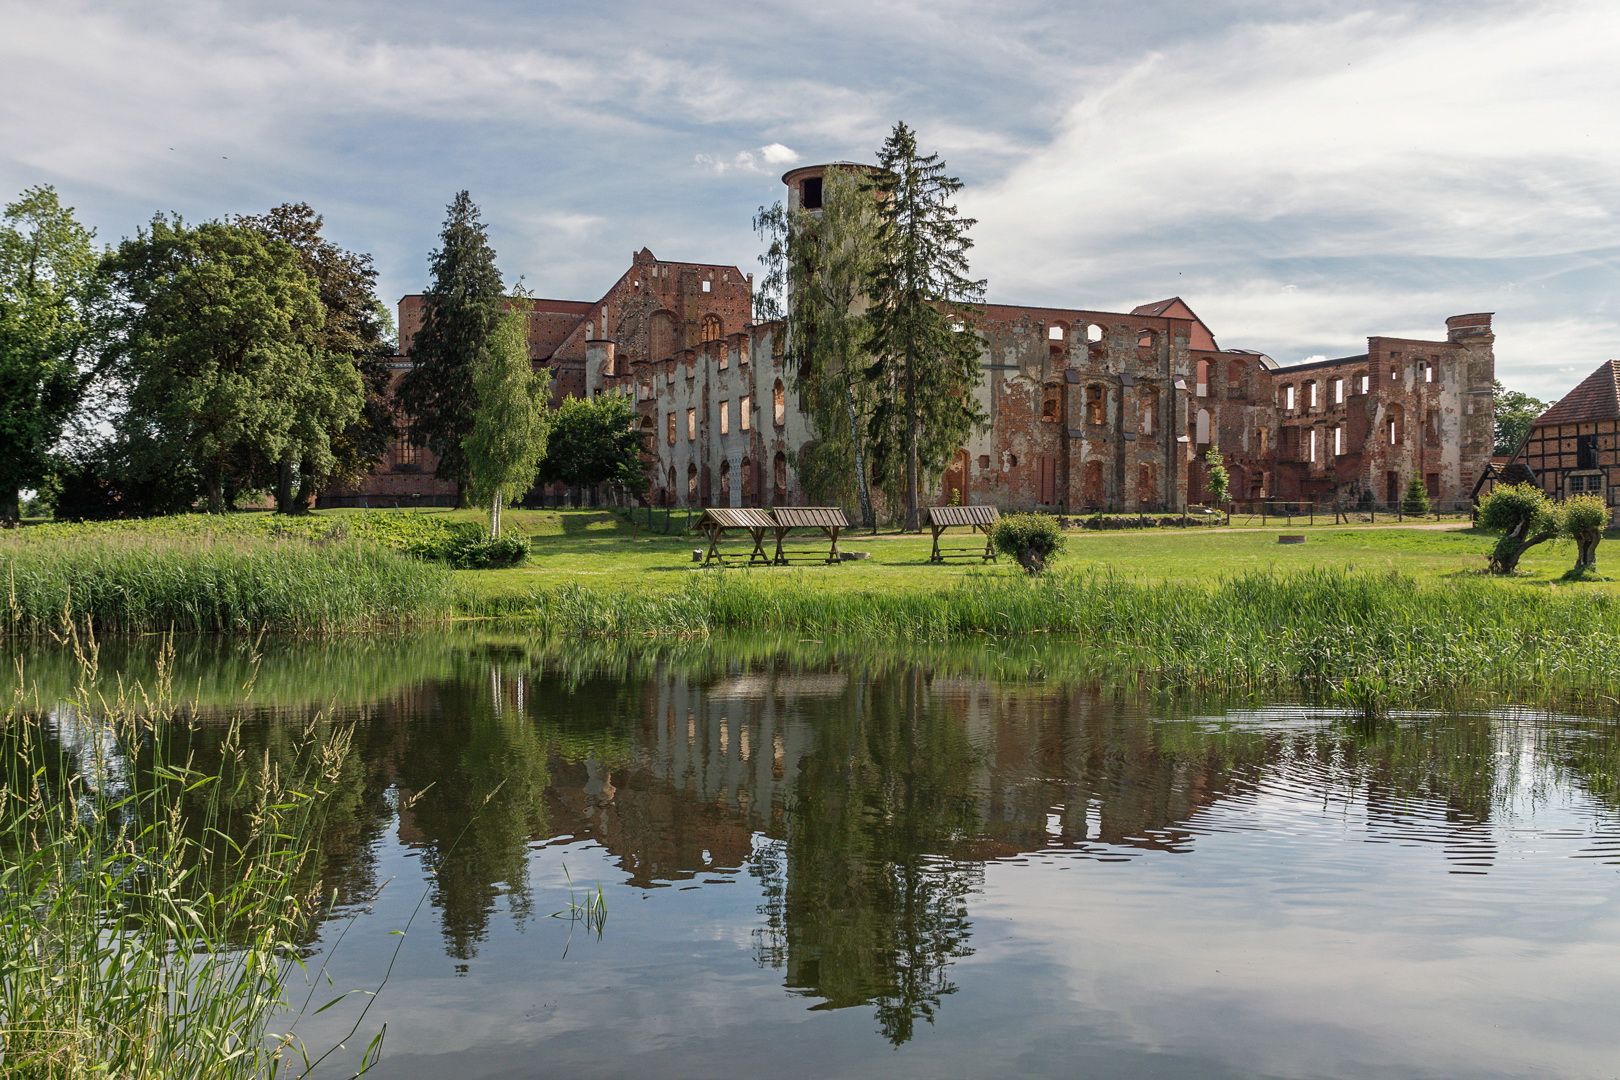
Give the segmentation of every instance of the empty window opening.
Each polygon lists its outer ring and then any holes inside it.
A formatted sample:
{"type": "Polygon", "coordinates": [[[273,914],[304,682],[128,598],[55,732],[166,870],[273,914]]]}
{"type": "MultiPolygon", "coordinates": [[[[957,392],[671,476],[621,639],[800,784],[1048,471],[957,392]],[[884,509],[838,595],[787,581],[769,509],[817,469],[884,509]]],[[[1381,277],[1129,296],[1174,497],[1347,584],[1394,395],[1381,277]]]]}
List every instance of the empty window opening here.
{"type": "Polygon", "coordinates": [[[728,342],[720,341],[718,348],[718,366],[720,370],[727,370],[729,367],[729,361],[730,351],[728,342]]]}
{"type": "Polygon", "coordinates": [[[1089,324],[1086,329],[1086,339],[1088,343],[1096,343],[1101,342],[1104,336],[1103,327],[1096,324],[1089,324]]]}
{"type": "Polygon", "coordinates": [[[704,280],[701,284],[701,292],[708,293],[712,291],[712,282],[708,280],[704,280]]]}
{"type": "Polygon", "coordinates": [[[729,434],[730,426],[730,400],[723,400],[719,402],[718,410],[719,412],[719,433],[723,436],[729,434]]]}
{"type": "Polygon", "coordinates": [[[699,474],[696,464],[690,464],[687,471],[687,499],[688,505],[695,505],[699,499],[699,474]]]}
{"type": "Polygon", "coordinates": [[[1340,456],[1344,454],[1344,432],[1342,427],[1334,427],[1332,430],[1332,453],[1336,456],[1340,456]]]}
{"type": "Polygon", "coordinates": [[[1318,460],[1318,433],[1317,429],[1313,427],[1308,431],[1307,444],[1308,447],[1307,458],[1309,462],[1314,463],[1318,460]]]}
{"type": "Polygon", "coordinates": [[[700,333],[700,339],[704,342],[718,340],[722,335],[722,324],[720,319],[715,313],[704,316],[701,322],[700,333]]]}
{"type": "Polygon", "coordinates": [[[1157,389],[1148,386],[1144,392],[1142,402],[1140,432],[1145,435],[1152,435],[1156,429],[1156,420],[1159,404],[1159,395],[1157,389]]]}
{"type": "Polygon", "coordinates": [[[751,407],[751,395],[745,395],[740,398],[739,405],[739,426],[741,431],[748,431],[751,427],[750,411],[751,407]]]}
{"type": "Polygon", "coordinates": [[[1318,384],[1314,380],[1306,382],[1305,386],[1307,408],[1314,409],[1318,406],[1318,384]]]}
{"type": "Polygon", "coordinates": [[[780,427],[784,426],[786,417],[785,394],[785,388],[781,379],[776,379],[773,388],[773,421],[775,426],[780,427]]]}
{"type": "Polygon", "coordinates": [[[1594,434],[1577,435],[1577,460],[1576,467],[1580,469],[1598,469],[1598,459],[1599,449],[1598,436],[1594,434]]]}
{"type": "Polygon", "coordinates": [[[687,440],[692,441],[696,439],[697,433],[696,408],[689,408],[686,413],[687,440]]]}
{"type": "Polygon", "coordinates": [[[1329,381],[1329,403],[1335,405],[1341,404],[1345,401],[1344,388],[1344,381],[1342,377],[1335,377],[1329,381]]]}
{"type": "Polygon", "coordinates": [[[675,412],[670,412],[667,417],[667,443],[672,446],[676,443],[677,419],[675,412]]]}
{"type": "Polygon", "coordinates": [[[990,467],[990,457],[986,454],[981,454],[978,460],[980,470],[988,470],[990,467]]]}
{"type": "Polygon", "coordinates": [[[1211,371],[1210,361],[1201,359],[1196,362],[1196,397],[1208,397],[1211,371]]]}
{"type": "Polygon", "coordinates": [[[1257,447],[1258,453],[1263,455],[1268,452],[1269,434],[1269,429],[1261,426],[1257,431],[1257,447]]]}
{"type": "Polygon", "coordinates": [[[779,504],[786,501],[788,493],[787,488],[788,479],[786,454],[779,450],[774,456],[773,463],[773,502],[779,504]]]}
{"type": "Polygon", "coordinates": [[[1210,444],[1211,438],[1211,418],[1208,409],[1199,409],[1195,418],[1195,442],[1201,446],[1210,444]]]}
{"type": "Polygon", "coordinates": [[[1366,394],[1370,392],[1370,375],[1366,373],[1361,373],[1358,377],[1358,392],[1361,394],[1366,394]]]}
{"type": "Polygon", "coordinates": [[[806,210],[812,210],[821,209],[823,205],[823,179],[818,176],[804,179],[801,186],[801,207],[806,210]]]}
{"type": "Polygon", "coordinates": [[[1294,385],[1286,385],[1281,388],[1282,398],[1282,406],[1285,411],[1293,411],[1295,407],[1296,395],[1294,385]]]}
{"type": "Polygon", "coordinates": [[[1041,410],[1041,422],[1056,423],[1059,419],[1060,404],[1059,397],[1059,388],[1054,385],[1047,385],[1043,391],[1043,398],[1041,410]]]}
{"type": "Polygon", "coordinates": [[[1093,385],[1087,388],[1086,397],[1086,409],[1087,423],[1092,426],[1102,426],[1106,423],[1105,406],[1105,390],[1102,386],[1093,385]]]}
{"type": "Polygon", "coordinates": [[[1066,333],[1064,326],[1055,324],[1048,328],[1048,338],[1052,341],[1064,341],[1066,333]]]}
{"type": "Polygon", "coordinates": [[[1390,407],[1386,424],[1388,441],[1390,445],[1400,445],[1404,439],[1404,418],[1403,411],[1400,406],[1396,405],[1390,407]]]}

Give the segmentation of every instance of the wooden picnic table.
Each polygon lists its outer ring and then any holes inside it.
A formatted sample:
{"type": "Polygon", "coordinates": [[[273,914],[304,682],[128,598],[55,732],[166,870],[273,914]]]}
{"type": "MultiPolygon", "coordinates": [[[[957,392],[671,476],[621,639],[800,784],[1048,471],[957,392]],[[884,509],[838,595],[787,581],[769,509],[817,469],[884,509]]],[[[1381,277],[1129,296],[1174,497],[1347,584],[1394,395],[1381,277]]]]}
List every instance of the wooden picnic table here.
{"type": "Polygon", "coordinates": [[[769,512],[776,541],[775,552],[772,562],[777,565],[785,565],[794,562],[819,562],[831,564],[840,562],[838,539],[840,531],[850,525],[842,509],[835,507],[779,507],[769,512]],[[830,541],[827,551],[804,549],[790,550],[783,546],[788,532],[795,528],[818,528],[830,541]]]}
{"type": "Polygon", "coordinates": [[[766,530],[774,528],[775,523],[767,512],[753,508],[710,508],[705,510],[698,523],[699,530],[710,542],[703,562],[705,566],[715,563],[725,565],[727,559],[740,561],[745,558],[741,553],[723,553],[719,548],[729,530],[744,530],[753,541],[752,551],[745,557],[748,565],[760,564],[769,565],[772,560],[763,549],[766,530]]]}
{"type": "Polygon", "coordinates": [[[993,545],[992,530],[1000,515],[998,509],[992,506],[969,505],[965,506],[940,506],[924,508],[925,523],[931,528],[933,540],[930,562],[942,563],[953,558],[965,559],[980,558],[982,562],[999,561],[993,545]],[[981,549],[976,543],[969,546],[942,547],[940,541],[944,530],[956,526],[969,526],[975,532],[984,532],[985,544],[981,549]]]}

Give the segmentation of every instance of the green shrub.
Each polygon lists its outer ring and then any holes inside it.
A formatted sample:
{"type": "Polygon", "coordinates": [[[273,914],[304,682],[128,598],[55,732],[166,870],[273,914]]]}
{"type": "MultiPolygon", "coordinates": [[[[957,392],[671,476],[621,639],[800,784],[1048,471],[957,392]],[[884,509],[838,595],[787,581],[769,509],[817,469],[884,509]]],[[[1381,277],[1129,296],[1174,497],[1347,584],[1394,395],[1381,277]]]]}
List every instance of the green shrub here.
{"type": "Polygon", "coordinates": [[[1418,473],[1412,472],[1402,500],[1402,510],[1404,514],[1419,516],[1431,513],[1432,509],[1424,481],[1418,473]]]}
{"type": "Polygon", "coordinates": [[[999,519],[992,530],[992,541],[998,551],[1015,559],[1030,573],[1038,573],[1044,570],[1049,559],[1064,547],[1066,539],[1056,519],[1049,515],[1037,513],[1007,515],[999,519]]]}
{"type": "Polygon", "coordinates": [[[457,569],[483,569],[508,567],[521,564],[529,555],[530,549],[528,541],[520,537],[508,535],[493,538],[480,533],[470,536],[457,536],[445,552],[443,558],[457,569]]]}

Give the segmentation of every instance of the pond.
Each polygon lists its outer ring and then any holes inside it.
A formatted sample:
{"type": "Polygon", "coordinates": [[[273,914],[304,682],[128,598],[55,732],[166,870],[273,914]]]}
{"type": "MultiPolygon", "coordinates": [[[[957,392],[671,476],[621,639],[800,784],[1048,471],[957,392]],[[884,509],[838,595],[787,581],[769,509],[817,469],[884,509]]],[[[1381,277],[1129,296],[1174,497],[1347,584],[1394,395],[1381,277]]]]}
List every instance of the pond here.
{"type": "MultiPolygon", "coordinates": [[[[1597,1077],[1620,1069],[1620,726],[1614,721],[1482,704],[1365,719],[1310,705],[1206,699],[1091,680],[1055,646],[975,644],[897,654],[820,642],[744,642],[688,647],[545,649],[514,635],[303,643],[181,643],[164,676],[197,716],[191,748],[206,764],[237,715],[245,747],[274,754],[316,713],[355,739],[327,825],[321,873],[340,905],[309,943],[337,990],[381,988],[352,1045],[388,1025],[380,1077],[1116,1077],[1597,1077]],[[600,886],[606,922],[577,917],[600,886]]],[[[104,646],[102,676],[151,680],[159,645],[104,646]]],[[[365,998],[358,996],[299,1025],[312,1047],[344,1040],[365,998]]],[[[25,678],[66,698],[67,657],[37,649],[24,657],[25,678]]],[[[80,734],[58,709],[55,732],[70,749],[80,734]]]]}

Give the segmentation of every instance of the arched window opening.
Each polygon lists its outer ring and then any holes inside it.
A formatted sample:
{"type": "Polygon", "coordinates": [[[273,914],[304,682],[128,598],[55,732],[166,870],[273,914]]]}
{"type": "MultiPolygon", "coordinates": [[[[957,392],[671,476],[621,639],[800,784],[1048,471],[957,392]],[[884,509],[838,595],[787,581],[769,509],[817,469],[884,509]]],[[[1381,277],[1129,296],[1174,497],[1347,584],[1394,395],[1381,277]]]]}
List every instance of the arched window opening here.
{"type": "Polygon", "coordinates": [[[694,506],[698,504],[700,494],[699,485],[699,472],[696,464],[689,464],[687,472],[687,506],[694,506]]]}
{"type": "Polygon", "coordinates": [[[1104,334],[1104,330],[1102,326],[1097,324],[1089,324],[1086,328],[1086,341],[1089,343],[1099,343],[1103,340],[1104,334]]]}
{"type": "Polygon", "coordinates": [[[1043,389],[1043,396],[1040,421],[1047,423],[1057,423],[1060,418],[1060,391],[1057,385],[1048,384],[1043,389]]]}
{"type": "Polygon", "coordinates": [[[1198,409],[1195,418],[1195,443],[1200,446],[1206,446],[1210,443],[1211,425],[1211,417],[1208,409],[1198,409]]]}
{"type": "Polygon", "coordinates": [[[1144,435],[1152,435],[1156,430],[1156,421],[1159,410],[1159,393],[1156,387],[1146,387],[1142,395],[1140,425],[1139,430],[1144,435]]]}
{"type": "Polygon", "coordinates": [[[719,473],[719,489],[716,499],[716,506],[723,507],[731,507],[731,467],[729,459],[721,461],[719,473]]]}
{"type": "Polygon", "coordinates": [[[785,426],[786,415],[785,392],[785,387],[782,379],[776,379],[773,388],[773,418],[774,426],[779,427],[785,426]]]}
{"type": "Polygon", "coordinates": [[[1061,324],[1055,323],[1048,328],[1047,336],[1050,341],[1061,342],[1065,340],[1067,332],[1065,327],[1061,324]]]}
{"type": "Polygon", "coordinates": [[[729,342],[723,339],[718,339],[718,366],[720,370],[727,370],[729,366],[730,353],[729,342]]]}
{"type": "Polygon", "coordinates": [[[740,462],[742,488],[740,506],[752,506],[756,504],[757,496],[757,481],[754,468],[750,458],[746,456],[740,462]]]}
{"type": "Polygon", "coordinates": [[[718,315],[708,314],[703,317],[700,326],[700,341],[707,342],[720,339],[722,335],[722,323],[718,315]]]}
{"type": "Polygon", "coordinates": [[[1088,425],[1099,427],[1104,426],[1106,422],[1106,392],[1104,387],[1095,384],[1088,387],[1086,393],[1086,416],[1088,425]]]}
{"type": "Polygon", "coordinates": [[[773,505],[780,505],[786,502],[788,498],[787,485],[788,481],[787,464],[785,452],[779,451],[773,457],[773,505]]]}

